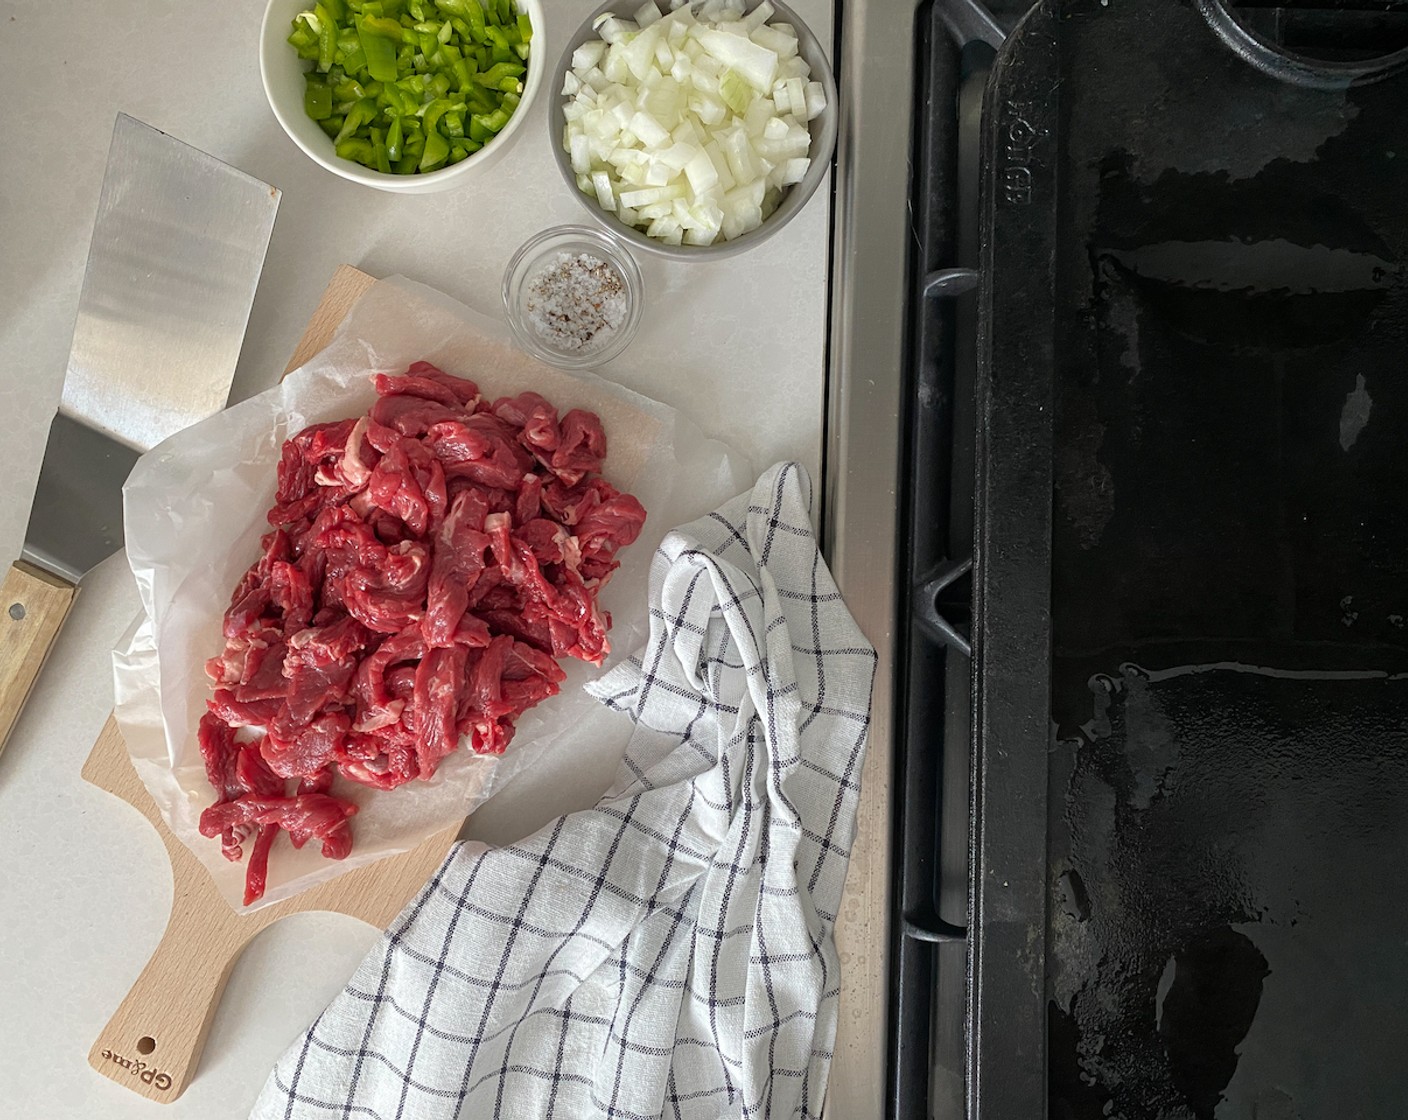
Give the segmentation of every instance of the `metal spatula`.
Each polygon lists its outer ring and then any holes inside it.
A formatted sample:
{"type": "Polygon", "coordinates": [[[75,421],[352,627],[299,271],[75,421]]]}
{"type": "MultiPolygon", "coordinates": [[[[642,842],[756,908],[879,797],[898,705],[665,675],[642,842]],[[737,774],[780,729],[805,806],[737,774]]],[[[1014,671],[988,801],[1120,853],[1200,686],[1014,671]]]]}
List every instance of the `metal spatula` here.
{"type": "Polygon", "coordinates": [[[123,545],[121,488],[138,456],[177,431],[225,407],[279,200],[279,191],[122,113],[116,121],[86,268],[59,410],[52,423],[20,561],[12,565],[0,589],[0,751],[70,609],[82,575],[123,545]]]}

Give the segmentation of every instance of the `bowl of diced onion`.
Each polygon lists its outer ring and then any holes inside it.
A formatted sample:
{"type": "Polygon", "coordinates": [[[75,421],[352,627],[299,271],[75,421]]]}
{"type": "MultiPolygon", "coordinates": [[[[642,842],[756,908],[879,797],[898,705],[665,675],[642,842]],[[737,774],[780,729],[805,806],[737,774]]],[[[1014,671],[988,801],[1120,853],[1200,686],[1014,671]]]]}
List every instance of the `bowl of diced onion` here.
{"type": "Polygon", "coordinates": [[[616,235],[645,250],[680,259],[713,259],[743,251],[776,232],[803,208],[829,170],[837,134],[837,93],[829,61],[814,33],[780,0],[608,0],[587,20],[569,42],[550,81],[549,137],[564,180],[593,217],[616,235]]]}
{"type": "Polygon", "coordinates": [[[391,0],[268,0],[261,29],[259,59],[263,88],[276,119],[295,144],[316,163],[346,179],[393,193],[428,193],[452,188],[502,157],[525,123],[531,103],[545,83],[548,67],[542,0],[466,0],[391,0]],[[332,32],[320,58],[318,38],[323,30],[332,32]],[[298,47],[299,37],[311,41],[307,49],[298,47]],[[385,70],[369,72],[378,61],[385,70]],[[386,57],[373,59],[373,47],[386,57]]]}

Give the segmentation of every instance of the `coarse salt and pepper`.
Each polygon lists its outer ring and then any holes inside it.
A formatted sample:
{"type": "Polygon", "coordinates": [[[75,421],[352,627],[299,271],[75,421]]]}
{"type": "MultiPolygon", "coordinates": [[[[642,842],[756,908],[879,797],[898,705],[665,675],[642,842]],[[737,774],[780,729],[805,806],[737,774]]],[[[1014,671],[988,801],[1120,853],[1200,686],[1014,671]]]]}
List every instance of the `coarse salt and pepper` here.
{"type": "Polygon", "coordinates": [[[601,345],[625,322],[628,311],[628,296],[623,279],[611,263],[587,252],[558,252],[529,282],[525,308],[528,320],[537,334],[548,345],[562,352],[580,351],[601,345]]]}

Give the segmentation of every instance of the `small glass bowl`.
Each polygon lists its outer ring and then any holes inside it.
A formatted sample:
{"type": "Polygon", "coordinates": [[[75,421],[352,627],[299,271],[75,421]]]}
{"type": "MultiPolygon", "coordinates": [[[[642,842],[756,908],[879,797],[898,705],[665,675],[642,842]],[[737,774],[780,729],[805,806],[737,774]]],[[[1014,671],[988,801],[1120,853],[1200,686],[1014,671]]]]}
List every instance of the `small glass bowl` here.
{"type": "Polygon", "coordinates": [[[516,340],[523,349],[546,363],[565,369],[587,369],[604,364],[620,354],[633,339],[639,324],[643,293],[643,284],[639,269],[623,242],[606,231],[571,225],[550,228],[531,238],[515,253],[506,270],[503,285],[503,299],[508,321],[516,340]],[[583,253],[605,261],[620,277],[625,291],[626,317],[620,326],[579,348],[560,348],[535,328],[527,307],[532,281],[561,253],[583,253]]]}

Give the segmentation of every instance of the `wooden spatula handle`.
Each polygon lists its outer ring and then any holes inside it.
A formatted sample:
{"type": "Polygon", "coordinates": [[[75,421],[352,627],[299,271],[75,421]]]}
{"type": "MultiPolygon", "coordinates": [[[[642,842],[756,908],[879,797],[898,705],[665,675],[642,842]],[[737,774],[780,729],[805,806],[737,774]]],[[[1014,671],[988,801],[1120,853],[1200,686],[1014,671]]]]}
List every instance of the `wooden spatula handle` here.
{"type": "Polygon", "coordinates": [[[262,923],[244,922],[217,897],[213,905],[186,906],[176,897],[168,926],[152,957],[94,1044],[88,1059],[94,1069],[129,1089],[160,1103],[172,1102],[184,1091],[196,1071],[213,1016],[235,961],[262,923]]]}
{"type": "Polygon", "coordinates": [[[0,589],[0,747],[2,751],[49,652],[56,640],[77,593],[75,586],[24,561],[17,561],[9,570],[0,589]]]}

